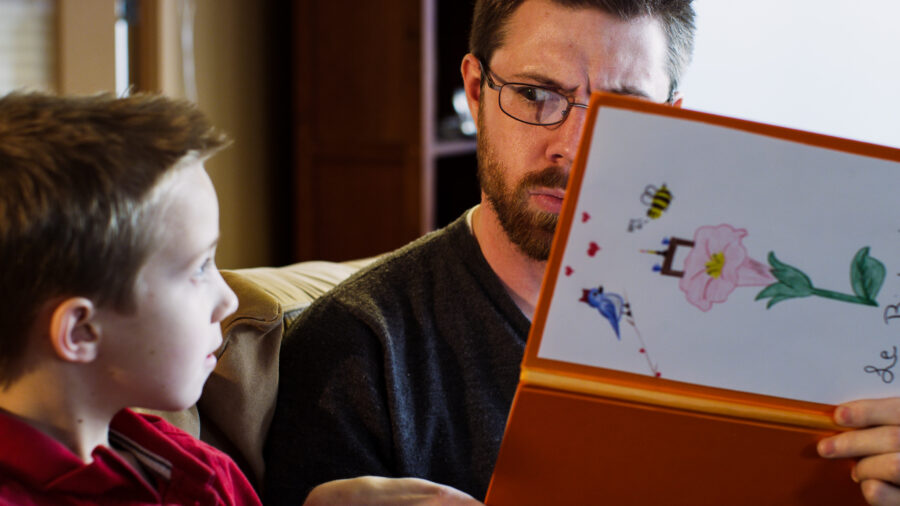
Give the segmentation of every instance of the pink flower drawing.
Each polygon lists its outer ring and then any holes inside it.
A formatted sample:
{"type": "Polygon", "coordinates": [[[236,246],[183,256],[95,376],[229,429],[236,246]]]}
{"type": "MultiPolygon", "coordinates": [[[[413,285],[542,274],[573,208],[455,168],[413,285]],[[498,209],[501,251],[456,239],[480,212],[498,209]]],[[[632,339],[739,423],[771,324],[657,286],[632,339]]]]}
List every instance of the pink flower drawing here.
{"type": "Polygon", "coordinates": [[[768,266],[749,257],[741,239],[747,235],[746,229],[736,229],[726,223],[716,226],[702,226],[694,234],[694,244],[684,263],[683,275],[679,282],[679,287],[686,295],[688,301],[703,311],[709,311],[714,303],[723,303],[738,286],[766,286],[776,281],[770,272],[768,266]]]}

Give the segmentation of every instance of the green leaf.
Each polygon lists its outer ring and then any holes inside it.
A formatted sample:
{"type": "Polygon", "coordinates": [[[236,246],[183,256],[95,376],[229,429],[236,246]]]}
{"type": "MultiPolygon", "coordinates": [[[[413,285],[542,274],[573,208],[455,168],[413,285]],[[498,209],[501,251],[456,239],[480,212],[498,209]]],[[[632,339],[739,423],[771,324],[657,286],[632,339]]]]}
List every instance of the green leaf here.
{"type": "Polygon", "coordinates": [[[771,307],[777,303],[788,299],[792,297],[785,297],[777,296],[773,297],[768,303],[767,302],[766,309],[772,308],[771,307]]]}
{"type": "Polygon", "coordinates": [[[807,296],[801,292],[799,295],[795,289],[780,282],[778,282],[768,286],[758,293],[754,300],[759,300],[771,297],[771,298],[766,307],[769,308],[773,305],[781,301],[793,298],[807,296]]]}
{"type": "Polygon", "coordinates": [[[757,294],[755,300],[758,300],[771,297],[780,296],[786,295],[791,288],[781,282],[777,282],[767,286],[757,294]]]}
{"type": "Polygon", "coordinates": [[[861,298],[874,303],[875,299],[883,284],[886,273],[886,269],[883,263],[876,259],[869,256],[869,247],[867,246],[860,249],[852,260],[850,274],[852,287],[855,294],[861,298]]]}
{"type": "Polygon", "coordinates": [[[795,297],[802,297],[811,295],[813,288],[810,278],[804,273],[796,268],[781,262],[776,258],[774,252],[770,252],[767,259],[772,267],[772,274],[783,284],[790,288],[790,293],[785,293],[795,297]]]}

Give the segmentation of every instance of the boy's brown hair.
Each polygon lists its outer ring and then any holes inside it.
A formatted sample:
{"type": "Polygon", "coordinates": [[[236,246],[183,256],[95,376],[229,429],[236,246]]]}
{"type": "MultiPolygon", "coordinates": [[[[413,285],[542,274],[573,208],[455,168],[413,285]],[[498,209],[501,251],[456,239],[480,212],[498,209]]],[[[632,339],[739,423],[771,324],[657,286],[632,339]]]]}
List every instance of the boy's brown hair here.
{"type": "MultiPolygon", "coordinates": [[[[695,29],[694,20],[695,14],[690,0],[550,0],[556,4],[571,8],[595,8],[622,20],[628,20],[643,16],[650,16],[658,20],[665,33],[667,41],[667,73],[670,80],[669,100],[672,100],[682,74],[691,60],[693,50],[695,29]]],[[[476,0],[469,42],[469,51],[484,64],[489,66],[495,50],[503,45],[506,25],[509,19],[525,0],[476,0]]]]}
{"type": "Polygon", "coordinates": [[[130,313],[136,307],[132,292],[138,271],[150,253],[158,231],[152,220],[160,199],[153,197],[153,189],[188,154],[203,159],[228,144],[226,137],[215,129],[193,104],[160,96],[138,94],[122,99],[109,94],[78,97],[63,97],[37,93],[12,93],[0,99],[0,387],[15,380],[21,373],[27,337],[43,304],[77,295],[91,299],[95,304],[130,313]]]}

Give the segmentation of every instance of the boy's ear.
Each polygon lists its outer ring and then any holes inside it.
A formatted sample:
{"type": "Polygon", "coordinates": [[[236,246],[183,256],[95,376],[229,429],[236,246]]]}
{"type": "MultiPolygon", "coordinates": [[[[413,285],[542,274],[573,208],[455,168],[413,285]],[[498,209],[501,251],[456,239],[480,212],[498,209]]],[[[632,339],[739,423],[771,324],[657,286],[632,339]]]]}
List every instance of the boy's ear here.
{"type": "Polygon", "coordinates": [[[100,333],[94,320],[96,312],[93,302],[87,298],[79,297],[71,297],[58,304],[52,314],[49,332],[51,343],[58,357],[66,361],[87,363],[93,361],[96,357],[99,349],[100,333]]]}

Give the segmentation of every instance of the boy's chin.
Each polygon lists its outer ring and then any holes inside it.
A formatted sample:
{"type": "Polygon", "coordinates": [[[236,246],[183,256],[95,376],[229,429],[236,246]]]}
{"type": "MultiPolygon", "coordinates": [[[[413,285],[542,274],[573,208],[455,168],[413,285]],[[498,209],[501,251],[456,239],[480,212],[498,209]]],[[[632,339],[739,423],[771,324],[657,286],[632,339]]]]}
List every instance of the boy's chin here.
{"type": "Polygon", "coordinates": [[[200,398],[207,378],[208,380],[209,372],[203,376],[203,378],[198,387],[183,391],[182,395],[173,398],[161,399],[152,406],[143,406],[144,408],[156,411],[177,412],[186,410],[194,407],[200,398]]]}

